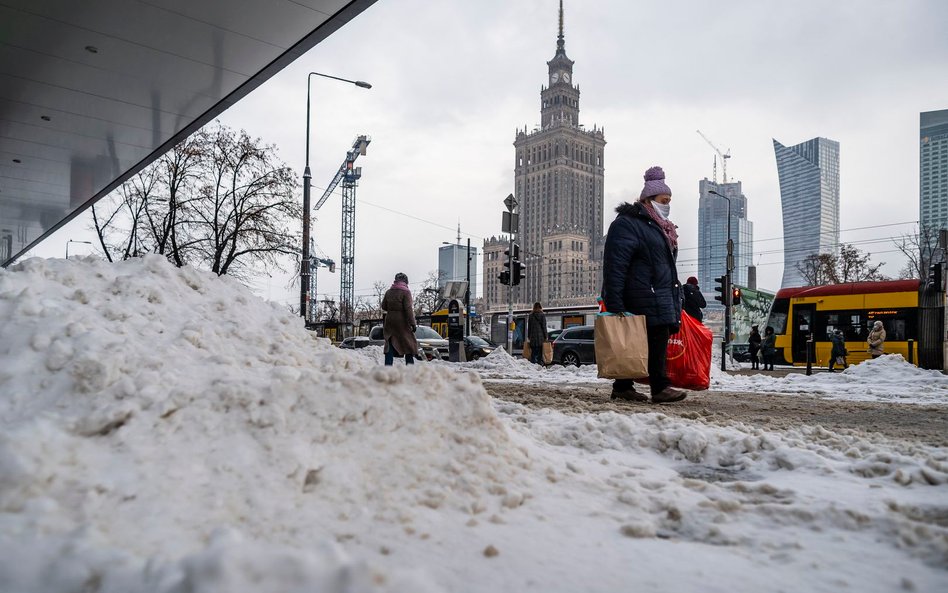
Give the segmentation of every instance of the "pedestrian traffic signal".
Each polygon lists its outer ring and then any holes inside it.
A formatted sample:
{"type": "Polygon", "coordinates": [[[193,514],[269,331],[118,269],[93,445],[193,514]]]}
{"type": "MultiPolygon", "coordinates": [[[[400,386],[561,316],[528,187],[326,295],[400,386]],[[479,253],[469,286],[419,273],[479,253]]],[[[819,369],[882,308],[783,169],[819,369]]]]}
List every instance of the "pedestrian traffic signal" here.
{"type": "Polygon", "coordinates": [[[725,306],[728,304],[729,288],[729,280],[727,275],[723,275],[723,276],[715,278],[716,286],[714,287],[714,291],[720,293],[720,294],[714,298],[725,306]]]}
{"type": "Polygon", "coordinates": [[[526,277],[526,270],[527,266],[519,261],[515,260],[513,263],[511,279],[513,285],[519,285],[521,281],[526,277]]]}
{"type": "Polygon", "coordinates": [[[509,285],[511,277],[509,270],[505,270],[499,273],[499,280],[502,285],[509,285]]]}
{"type": "Polygon", "coordinates": [[[731,293],[731,305],[741,305],[741,300],[742,292],[740,288],[734,287],[731,293]]]}
{"type": "Polygon", "coordinates": [[[927,282],[927,286],[937,291],[941,291],[942,287],[942,267],[940,263],[936,263],[929,266],[927,282]]]}

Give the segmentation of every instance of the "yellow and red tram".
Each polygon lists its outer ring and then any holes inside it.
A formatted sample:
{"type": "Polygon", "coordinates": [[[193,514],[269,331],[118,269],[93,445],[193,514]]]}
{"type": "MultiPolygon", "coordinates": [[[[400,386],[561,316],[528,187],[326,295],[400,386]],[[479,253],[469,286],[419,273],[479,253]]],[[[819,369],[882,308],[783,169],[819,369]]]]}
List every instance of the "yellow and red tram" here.
{"type": "Polygon", "coordinates": [[[863,361],[870,357],[866,340],[873,323],[877,320],[882,321],[886,331],[885,353],[889,354],[900,353],[905,359],[917,362],[919,330],[919,294],[920,282],[916,280],[897,280],[893,281],[863,282],[781,289],[775,297],[767,324],[773,327],[776,335],[777,363],[801,365],[807,363],[807,343],[811,336],[815,344],[815,357],[812,364],[823,367],[828,364],[832,346],[829,337],[835,329],[843,330],[848,352],[847,362],[851,364],[863,361]]]}

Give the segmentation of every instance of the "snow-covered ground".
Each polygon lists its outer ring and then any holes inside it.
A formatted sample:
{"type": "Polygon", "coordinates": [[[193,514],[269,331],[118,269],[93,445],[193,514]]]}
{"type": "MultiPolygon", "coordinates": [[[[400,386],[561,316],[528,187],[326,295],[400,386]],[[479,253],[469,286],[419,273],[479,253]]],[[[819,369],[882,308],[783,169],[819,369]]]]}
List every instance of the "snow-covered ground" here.
{"type": "MultiPolygon", "coordinates": [[[[343,351],[303,330],[298,319],[256,297],[237,283],[149,258],[116,264],[92,260],[30,260],[0,273],[0,592],[82,592],[625,591],[948,591],[948,450],[803,426],[782,433],[741,426],[722,427],[656,413],[576,415],[491,401],[480,382],[482,377],[559,382],[596,380],[594,368],[541,370],[500,354],[460,366],[443,363],[380,367],[378,350],[343,351]]],[[[931,402],[945,397],[944,381],[893,359],[859,365],[842,374],[786,379],[714,376],[714,389],[853,393],[875,389],[873,397],[898,399],[925,387],[931,402]]]]}

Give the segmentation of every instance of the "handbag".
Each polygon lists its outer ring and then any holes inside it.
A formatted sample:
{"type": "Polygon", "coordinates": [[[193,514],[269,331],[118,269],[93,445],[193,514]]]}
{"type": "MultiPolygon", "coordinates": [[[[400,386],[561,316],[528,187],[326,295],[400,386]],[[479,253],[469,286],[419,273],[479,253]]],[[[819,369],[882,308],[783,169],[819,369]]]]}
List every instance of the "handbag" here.
{"type": "Polygon", "coordinates": [[[711,362],[713,343],[712,331],[686,312],[682,312],[680,331],[676,334],[669,337],[666,353],[666,372],[672,386],[694,390],[704,390],[710,387],[711,362]]]}
{"type": "Polygon", "coordinates": [[[552,364],[553,350],[553,343],[545,341],[543,344],[543,362],[547,365],[552,364]]]}
{"type": "Polygon", "coordinates": [[[836,359],[836,364],[845,366],[845,358],[842,356],[837,356],[836,359]]]}
{"type": "Polygon", "coordinates": [[[606,313],[597,314],[594,324],[594,345],[598,377],[610,379],[632,379],[648,376],[648,348],[646,320],[642,315],[606,313]]]}

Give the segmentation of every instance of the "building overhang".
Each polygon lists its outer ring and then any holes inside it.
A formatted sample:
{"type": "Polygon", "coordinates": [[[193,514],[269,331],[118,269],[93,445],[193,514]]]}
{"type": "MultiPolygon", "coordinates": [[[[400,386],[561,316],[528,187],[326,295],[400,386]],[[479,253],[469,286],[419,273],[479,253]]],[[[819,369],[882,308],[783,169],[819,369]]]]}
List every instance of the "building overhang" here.
{"type": "Polygon", "coordinates": [[[0,5],[0,265],[5,266],[94,203],[372,5],[377,0],[296,0],[290,2],[267,0],[150,0],[141,3],[122,0],[9,0],[0,5]]]}

